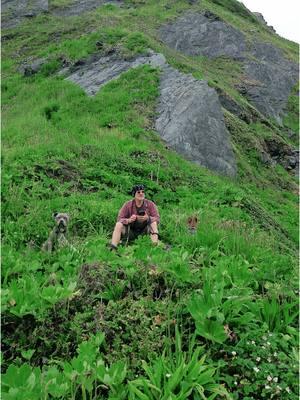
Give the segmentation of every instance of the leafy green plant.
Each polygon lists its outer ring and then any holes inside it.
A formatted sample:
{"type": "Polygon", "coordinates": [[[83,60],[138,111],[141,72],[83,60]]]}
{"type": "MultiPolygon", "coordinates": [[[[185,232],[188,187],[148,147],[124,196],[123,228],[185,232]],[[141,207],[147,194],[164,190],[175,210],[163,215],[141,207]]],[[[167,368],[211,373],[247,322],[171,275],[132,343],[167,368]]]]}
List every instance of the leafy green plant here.
{"type": "Polygon", "coordinates": [[[146,379],[142,377],[130,382],[129,383],[129,399],[152,400],[158,400],[177,399],[183,400],[192,397],[196,400],[205,399],[212,399],[218,396],[223,396],[229,399],[231,398],[225,389],[220,385],[214,383],[214,377],[215,369],[210,365],[205,364],[205,355],[201,357],[200,356],[204,349],[199,347],[188,353],[182,351],[182,347],[181,338],[177,327],[176,330],[175,353],[164,353],[150,364],[143,361],[143,368],[147,375],[146,379]]]}
{"type": "Polygon", "coordinates": [[[40,399],[59,398],[76,400],[79,391],[83,399],[98,399],[98,383],[103,384],[105,389],[111,393],[111,398],[126,399],[126,388],[122,385],[126,375],[126,364],[120,361],[110,366],[105,366],[104,362],[98,352],[98,349],[104,339],[104,334],[99,333],[86,341],[82,342],[79,346],[77,350],[78,355],[69,362],[57,362],[59,368],[55,366],[41,370],[40,368],[33,368],[28,364],[24,364],[20,367],[13,365],[9,366],[6,372],[2,377],[2,393],[6,399],[24,400],[29,398],[34,400],[40,399]]]}
{"type": "Polygon", "coordinates": [[[266,297],[261,299],[254,304],[251,305],[251,309],[253,313],[257,317],[266,325],[270,332],[280,332],[285,333],[289,327],[296,326],[299,316],[299,311],[296,299],[290,302],[286,301],[284,304],[280,304],[280,302],[274,297],[270,298],[266,297]]]}
{"type": "Polygon", "coordinates": [[[218,362],[221,367],[221,373],[224,372],[224,380],[230,388],[234,399],[243,398],[250,399],[254,397],[281,399],[295,399],[298,397],[297,370],[297,364],[299,359],[295,345],[297,346],[291,335],[277,333],[273,333],[263,329],[257,328],[257,330],[251,330],[244,334],[241,339],[235,346],[231,345],[225,345],[220,353],[223,359],[218,362]]]}

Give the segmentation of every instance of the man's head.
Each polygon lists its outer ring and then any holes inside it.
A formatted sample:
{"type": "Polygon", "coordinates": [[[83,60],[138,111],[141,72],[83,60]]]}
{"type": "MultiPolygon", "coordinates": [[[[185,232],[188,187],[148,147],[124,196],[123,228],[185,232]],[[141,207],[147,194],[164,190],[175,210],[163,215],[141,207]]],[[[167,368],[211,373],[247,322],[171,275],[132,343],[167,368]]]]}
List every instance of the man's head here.
{"type": "Polygon", "coordinates": [[[133,186],[132,191],[132,195],[135,199],[139,200],[143,200],[145,196],[145,186],[141,184],[133,186]]]}

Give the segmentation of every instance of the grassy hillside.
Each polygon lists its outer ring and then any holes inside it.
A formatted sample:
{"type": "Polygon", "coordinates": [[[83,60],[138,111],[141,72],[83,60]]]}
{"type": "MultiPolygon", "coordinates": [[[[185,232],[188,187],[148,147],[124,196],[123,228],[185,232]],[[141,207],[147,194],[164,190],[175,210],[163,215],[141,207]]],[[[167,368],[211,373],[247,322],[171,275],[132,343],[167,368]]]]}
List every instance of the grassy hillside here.
{"type": "MultiPolygon", "coordinates": [[[[49,14],[26,20],[20,27],[5,31],[2,53],[2,253],[3,257],[2,270],[2,393],[4,399],[220,399],[298,399],[298,330],[298,204],[296,179],[280,165],[266,167],[259,155],[266,137],[283,144],[293,144],[296,140],[285,135],[288,128],[298,132],[296,92],[291,95],[284,127],[280,127],[262,116],[235,91],[233,84],[239,80],[241,71],[238,63],[183,56],[166,47],[159,41],[156,30],[164,21],[174,18],[188,8],[211,10],[248,35],[267,39],[283,49],[290,58],[297,59],[297,46],[272,34],[235,2],[204,1],[194,7],[185,1],[127,1],[128,8],[104,6],[93,12],[66,20],[49,14]],[[190,72],[231,96],[256,122],[246,123],[227,111],[225,117],[238,163],[239,176],[234,180],[218,176],[184,160],[165,146],[153,129],[156,102],[159,92],[159,70],[145,66],[127,72],[101,89],[95,97],[87,97],[83,90],[56,73],[65,62],[73,63],[96,52],[106,54],[116,48],[127,58],[150,48],[165,54],[169,63],[184,72],[190,72]],[[153,247],[148,238],[140,238],[129,246],[120,246],[119,255],[109,252],[107,248],[119,208],[128,198],[132,184],[145,183],[147,197],[155,201],[161,214],[161,246],[153,247]],[[46,255],[39,249],[53,227],[52,214],[56,210],[71,214],[70,232],[72,246],[46,255]],[[38,74],[24,78],[17,70],[24,60],[42,58],[48,59],[38,74]],[[200,222],[196,235],[189,235],[186,224],[187,217],[196,213],[200,222]]],[[[59,7],[68,2],[56,1],[54,6],[59,7]]]]}

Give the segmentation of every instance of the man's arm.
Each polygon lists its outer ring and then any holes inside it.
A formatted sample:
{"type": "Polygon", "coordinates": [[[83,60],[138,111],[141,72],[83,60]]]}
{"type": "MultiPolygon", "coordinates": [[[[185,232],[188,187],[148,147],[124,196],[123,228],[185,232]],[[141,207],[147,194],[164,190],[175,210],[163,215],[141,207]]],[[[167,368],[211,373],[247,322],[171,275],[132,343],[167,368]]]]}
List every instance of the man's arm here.
{"type": "Polygon", "coordinates": [[[148,205],[148,210],[150,221],[149,221],[151,225],[153,222],[157,222],[157,224],[159,223],[160,219],[159,213],[157,208],[155,204],[153,202],[149,202],[148,205]]]}
{"type": "Polygon", "coordinates": [[[117,222],[121,222],[123,225],[127,225],[135,221],[136,217],[135,214],[133,217],[131,214],[131,201],[125,203],[120,210],[118,215],[117,222]]]}
{"type": "Polygon", "coordinates": [[[123,205],[118,214],[117,221],[117,222],[121,222],[123,225],[127,225],[128,224],[127,219],[130,217],[129,212],[128,202],[123,205]]]}

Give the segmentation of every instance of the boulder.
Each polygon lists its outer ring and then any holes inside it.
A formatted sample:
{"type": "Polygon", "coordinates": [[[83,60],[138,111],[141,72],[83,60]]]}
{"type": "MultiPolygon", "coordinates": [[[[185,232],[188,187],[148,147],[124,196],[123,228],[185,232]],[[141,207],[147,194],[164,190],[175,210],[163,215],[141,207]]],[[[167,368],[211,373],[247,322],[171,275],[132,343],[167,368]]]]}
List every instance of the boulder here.
{"type": "Polygon", "coordinates": [[[272,160],[273,164],[276,163],[281,165],[288,171],[294,172],[297,177],[299,170],[299,150],[293,148],[289,145],[280,141],[270,138],[264,140],[264,147],[268,155],[272,160]]]}
{"type": "Polygon", "coordinates": [[[31,76],[37,73],[41,70],[42,66],[48,61],[46,59],[42,58],[43,59],[39,59],[32,61],[27,61],[22,64],[18,69],[18,73],[19,72],[25,77],[31,76]]]}

